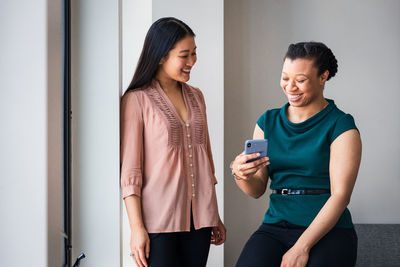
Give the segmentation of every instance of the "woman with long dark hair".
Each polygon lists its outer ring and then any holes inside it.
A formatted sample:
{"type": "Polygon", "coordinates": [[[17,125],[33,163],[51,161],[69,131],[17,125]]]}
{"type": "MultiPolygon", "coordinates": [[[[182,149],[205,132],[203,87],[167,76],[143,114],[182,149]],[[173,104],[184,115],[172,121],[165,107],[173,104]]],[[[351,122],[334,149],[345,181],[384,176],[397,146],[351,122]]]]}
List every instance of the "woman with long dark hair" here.
{"type": "Polygon", "coordinates": [[[121,101],[121,186],[131,228],[131,255],[138,266],[206,266],[210,244],[221,245],[225,240],[225,228],[219,217],[215,189],[216,181],[208,131],[204,98],[200,90],[187,84],[191,70],[197,60],[195,39],[195,35],[188,25],[178,19],[169,17],[160,19],[153,23],[146,36],[143,48],[133,79],[121,101]]]}

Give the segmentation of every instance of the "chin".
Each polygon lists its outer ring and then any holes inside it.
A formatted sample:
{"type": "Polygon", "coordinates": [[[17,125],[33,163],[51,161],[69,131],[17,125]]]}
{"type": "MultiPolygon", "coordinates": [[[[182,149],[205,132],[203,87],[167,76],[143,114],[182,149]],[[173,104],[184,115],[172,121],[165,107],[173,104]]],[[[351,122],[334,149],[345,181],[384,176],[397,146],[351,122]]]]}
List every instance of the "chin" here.
{"type": "Polygon", "coordinates": [[[307,99],[303,99],[300,101],[292,102],[289,100],[290,105],[294,107],[304,107],[310,104],[310,101],[306,100],[307,99]]]}
{"type": "Polygon", "coordinates": [[[185,83],[189,81],[190,79],[190,77],[184,77],[182,78],[181,78],[177,81],[182,82],[184,82],[185,83]]]}
{"type": "Polygon", "coordinates": [[[290,106],[296,107],[300,107],[304,105],[302,103],[294,102],[289,101],[290,106]]]}

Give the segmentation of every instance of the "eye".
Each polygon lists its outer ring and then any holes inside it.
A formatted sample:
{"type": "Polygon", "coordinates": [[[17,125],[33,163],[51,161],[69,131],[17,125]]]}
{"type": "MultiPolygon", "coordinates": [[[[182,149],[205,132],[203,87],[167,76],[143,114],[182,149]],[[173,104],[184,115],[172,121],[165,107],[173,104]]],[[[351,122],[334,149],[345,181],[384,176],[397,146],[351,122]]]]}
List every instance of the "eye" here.
{"type": "Polygon", "coordinates": [[[297,80],[298,83],[304,83],[306,81],[304,80],[297,80]]]}
{"type": "Polygon", "coordinates": [[[181,56],[179,57],[181,58],[188,58],[188,55],[183,55],[181,56]]]}
{"type": "Polygon", "coordinates": [[[285,77],[282,77],[283,82],[284,81],[288,81],[289,79],[285,77]]]}

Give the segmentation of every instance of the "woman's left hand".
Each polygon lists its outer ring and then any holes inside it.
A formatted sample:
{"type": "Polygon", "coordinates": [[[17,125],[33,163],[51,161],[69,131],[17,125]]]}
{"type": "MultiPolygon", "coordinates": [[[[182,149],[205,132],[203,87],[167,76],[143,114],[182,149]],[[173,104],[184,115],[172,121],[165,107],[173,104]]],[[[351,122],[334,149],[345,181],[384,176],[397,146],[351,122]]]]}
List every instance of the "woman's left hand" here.
{"type": "Polygon", "coordinates": [[[226,229],[224,225],[221,220],[222,219],[219,219],[218,226],[212,228],[211,237],[211,244],[218,245],[220,245],[224,243],[226,239],[226,229]]]}
{"type": "Polygon", "coordinates": [[[305,267],[307,264],[309,257],[309,253],[303,250],[298,248],[294,246],[286,252],[282,258],[281,265],[280,267],[305,267]]]}

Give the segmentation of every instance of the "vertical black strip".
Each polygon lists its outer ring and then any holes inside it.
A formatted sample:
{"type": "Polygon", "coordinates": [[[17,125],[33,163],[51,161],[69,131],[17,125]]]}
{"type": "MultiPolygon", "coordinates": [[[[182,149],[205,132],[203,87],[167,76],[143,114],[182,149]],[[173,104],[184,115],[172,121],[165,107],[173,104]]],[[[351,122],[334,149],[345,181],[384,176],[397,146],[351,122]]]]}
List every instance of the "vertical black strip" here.
{"type": "Polygon", "coordinates": [[[70,61],[70,53],[71,51],[70,46],[71,42],[70,25],[70,0],[64,0],[64,130],[64,167],[63,165],[64,171],[64,231],[66,235],[64,242],[65,255],[64,264],[65,267],[71,267],[71,247],[72,249],[71,240],[71,118],[72,114],[71,107],[71,95],[70,80],[71,76],[70,72],[71,68],[70,61]]]}

